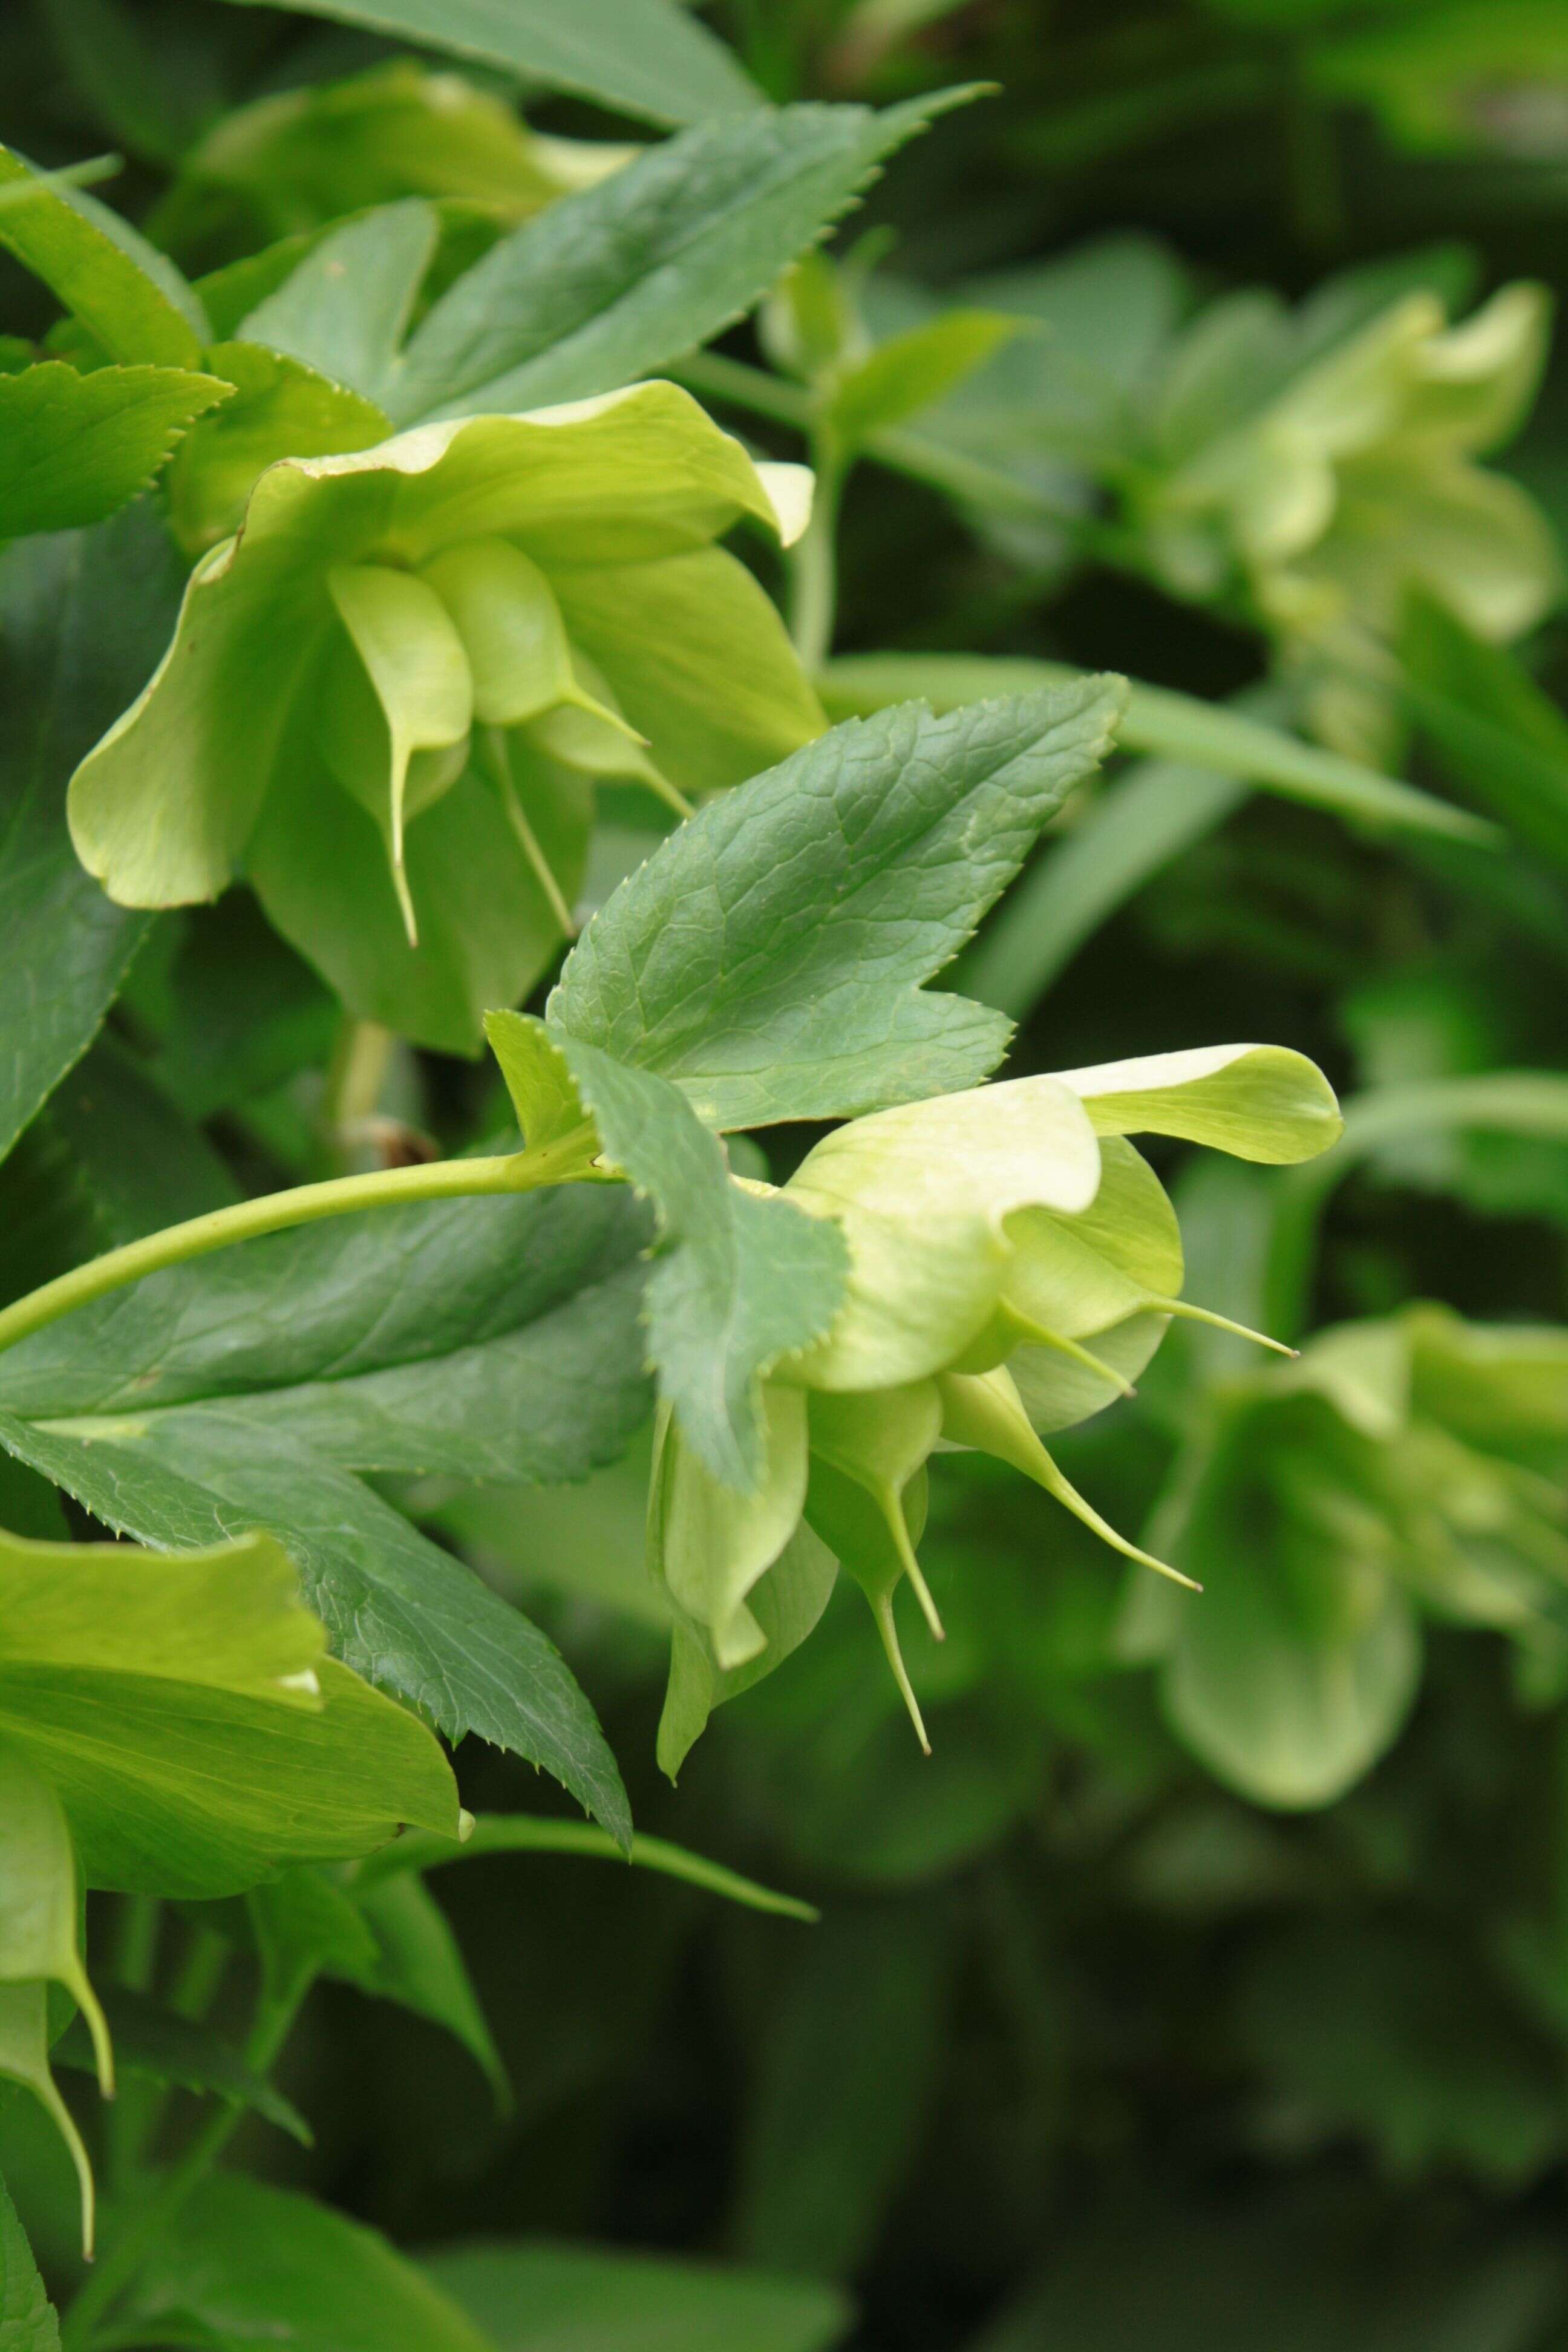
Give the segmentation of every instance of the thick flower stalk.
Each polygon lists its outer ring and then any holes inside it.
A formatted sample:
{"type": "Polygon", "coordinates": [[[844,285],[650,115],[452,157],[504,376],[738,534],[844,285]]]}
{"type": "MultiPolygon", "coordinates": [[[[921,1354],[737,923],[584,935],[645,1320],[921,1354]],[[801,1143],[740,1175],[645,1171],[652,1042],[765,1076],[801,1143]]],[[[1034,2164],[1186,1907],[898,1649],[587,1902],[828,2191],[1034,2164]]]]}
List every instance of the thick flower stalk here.
{"type": "Polygon", "coordinates": [[[1110,1527],[1070,1485],[1041,1441],[1126,1393],[1175,1315],[1221,1321],[1182,1301],[1183,1254],[1175,1215],[1157,1177],[1124,1138],[1139,1129],[1187,1137],[1256,1160],[1281,1162],[1313,1157],[1341,1131],[1333,1094],[1311,1063],[1284,1049],[1238,1045],[1008,1082],[874,1113],[835,1130],[808,1154],[783,1192],[800,1209],[837,1222],[850,1247],[847,1298],[826,1339],[774,1368],[764,1386],[768,1463],[759,1489],[745,1495],[721,1485],[668,1420],[659,1435],[648,1515],[652,1565],[678,1615],[671,1688],[660,1735],[660,1761],[673,1773],[711,1705],[803,1637],[801,1527],[863,1588],[922,1745],[925,1734],[899,1650],[892,1597],[907,1578],[935,1633],[941,1630],[916,1558],[931,1456],[943,1448],[980,1449],[1017,1468],[1133,1560],[1163,1567],[1110,1527]]]}
{"type": "Polygon", "coordinates": [[[1412,588],[1440,595],[1478,635],[1500,643],[1514,639],[1542,617],[1560,588],[1559,562],[1547,521],[1521,488],[1473,461],[1509,439],[1530,410],[1545,361],[1550,304],[1542,288],[1520,283],[1502,289],[1462,324],[1449,325],[1435,294],[1415,291],[1323,347],[1327,320],[1308,310],[1291,326],[1275,306],[1244,294],[1204,315],[1178,348],[1166,374],[1155,427],[1156,457],[1129,487],[1129,504],[1158,570],[1179,594],[1212,596],[1237,580],[1304,677],[1317,731],[1352,753],[1381,755],[1389,706],[1379,679],[1412,588]],[[1273,375],[1284,382],[1238,415],[1237,392],[1273,375]]]}
{"type": "Polygon", "coordinates": [[[211,898],[243,876],[279,929],[323,971],[353,1013],[440,1048],[475,1051],[482,1011],[526,993],[569,931],[600,781],[622,780],[684,808],[686,796],[736,783],[811,739],[825,722],[774,609],[746,568],[715,542],[745,518],[788,540],[804,525],[811,482],[801,467],[759,466],[676,386],[656,383],[526,416],[483,416],[417,428],[360,453],[272,465],[252,490],[239,532],[207,554],[192,577],[174,642],[149,686],[77,770],[68,801],[72,835],[82,861],[121,904],[162,908],[211,898]]]}

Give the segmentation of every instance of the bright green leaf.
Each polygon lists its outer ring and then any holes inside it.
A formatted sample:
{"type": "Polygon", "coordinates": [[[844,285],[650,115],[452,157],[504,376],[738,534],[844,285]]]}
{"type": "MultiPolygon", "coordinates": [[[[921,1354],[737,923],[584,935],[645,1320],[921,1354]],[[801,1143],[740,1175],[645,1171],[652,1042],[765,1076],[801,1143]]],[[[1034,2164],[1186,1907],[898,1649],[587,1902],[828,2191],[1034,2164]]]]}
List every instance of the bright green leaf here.
{"type": "Polygon", "coordinates": [[[147,488],[195,419],[227,396],[216,376],[156,367],[105,367],[84,376],[62,362],[52,362],[0,377],[0,538],[70,529],[97,523],[147,488]]]}
{"type": "Polygon", "coordinates": [[[619,889],[574,949],[547,1010],[551,1027],[677,1082],[705,1120],[721,1129],[847,1115],[978,1084],[1002,1058],[1009,1026],[999,1015],[950,995],[922,992],[922,983],[950,960],[1020,866],[1042,824],[1107,750],[1120,707],[1120,684],[1105,679],[934,718],[918,704],[846,726],[701,812],[619,889]]]}
{"type": "Polygon", "coordinates": [[[353,1856],[385,1841],[405,1820],[456,1828],[456,1790],[440,1748],[418,1720],[325,1656],[322,1627],[301,1604],[295,1570],[274,1541],[257,1535],[205,1551],[158,1556],[121,1548],[40,1544],[8,1538],[0,1548],[5,1605],[0,1631],[0,1739],[53,1784],[89,1885],[202,1897],[239,1890],[291,1860],[353,1856]]]}
{"type": "Polygon", "coordinates": [[[879,115],[861,106],[800,106],[701,126],[650,151],[596,187],[556,204],[500,243],[435,304],[409,342],[391,406],[399,423],[580,399],[660,370],[721,331],[753,306],[790,262],[824,235],[873,179],[881,162],[955,98],[913,100],[879,115]]]}
{"type": "Polygon", "coordinates": [[[0,147],[0,190],[26,189],[29,192],[0,208],[0,242],[45,281],[116,361],[183,369],[195,367],[208,332],[199,300],[174,268],[119,215],[81,191],[40,175],[13,152],[0,147]]]}
{"type": "Polygon", "coordinates": [[[756,109],[760,97],[724,45],[669,0],[579,0],[566,12],[550,0],[289,0],[296,8],[468,58],[598,101],[632,116],[670,125],[696,121],[706,115],[756,109]]]}

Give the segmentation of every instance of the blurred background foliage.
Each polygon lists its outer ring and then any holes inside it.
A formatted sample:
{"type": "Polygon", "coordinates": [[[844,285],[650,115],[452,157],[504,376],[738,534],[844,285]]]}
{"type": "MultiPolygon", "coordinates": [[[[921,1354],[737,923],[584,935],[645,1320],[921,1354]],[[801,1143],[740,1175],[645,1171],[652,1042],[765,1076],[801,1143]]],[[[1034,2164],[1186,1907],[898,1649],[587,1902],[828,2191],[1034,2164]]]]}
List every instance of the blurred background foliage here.
{"type": "MultiPolygon", "coordinates": [[[[921,1759],[853,1593],[773,1680],[722,1713],[672,1793],[651,1765],[667,1637],[641,1563],[642,1459],[557,1491],[411,1489],[396,1497],[550,1628],[603,1713],[640,1822],[819,1902],[819,1927],[715,1909],[688,1887],[531,1854],[479,1860],[437,1886],[515,2097],[504,2109],[440,2023],[468,2017],[447,1979],[418,2016],[332,1988],[291,2051],[285,2086],[317,2127],[310,2152],[256,2132],[256,2160],[416,2244],[527,2231],[745,2261],[851,2287],[869,2349],[1541,2352],[1568,2344],[1568,1025],[1567,367],[1551,330],[1568,219],[1568,8],[1544,0],[722,0],[707,13],[772,96],[888,100],[963,79],[997,86],[899,163],[839,241],[689,374],[726,420],[779,455],[811,450],[842,496],[828,702],[837,711],[917,691],[958,700],[1039,660],[1100,666],[1287,726],[1497,822],[1498,846],[1382,833],[1182,758],[1128,758],[1064,821],[965,960],[964,984],[1017,1017],[1016,1073],[1248,1034],[1317,1055],[1351,1105],[1346,1143],[1291,1176],[1158,1159],[1182,1208],[1192,1297],[1305,1345],[1287,1365],[1194,1325],[1175,1329],[1138,1395],[1061,1442],[1064,1467],[1092,1501],[1205,1582],[1201,1602],[1121,1568],[1047,1499],[975,1456],[937,1465],[924,1559],[950,1638],[906,1637],[936,1753],[921,1759]]],[[[122,154],[111,197],[193,271],[238,272],[259,249],[410,192],[439,202],[450,277],[507,225],[615,165],[646,130],[333,26],[198,0],[10,0],[0,30],[13,135],[40,163],[122,154]]],[[[157,924],[109,1035],[9,1163],[2,1255],[11,1289],[136,1226],[138,1161],[205,1199],[216,1152],[247,1182],[314,1174],[334,1012],[321,987],[239,895],[157,924]]],[[[360,1118],[367,1153],[467,1144],[500,1112],[477,1071],[401,1051],[360,1118]]],[[[69,2204],[58,2156],[14,2114],[6,2168],[44,2252],[65,2261],[69,2204]]],[[[543,1793],[505,1759],[461,1758],[468,1802],[503,1811],[543,1793]]],[[[46,320],[32,283],[5,266],[5,320],[24,357],[46,320]]],[[[637,852],[611,829],[591,894],[637,852]]],[[[777,1175],[811,1139],[771,1138],[777,1175]]]]}

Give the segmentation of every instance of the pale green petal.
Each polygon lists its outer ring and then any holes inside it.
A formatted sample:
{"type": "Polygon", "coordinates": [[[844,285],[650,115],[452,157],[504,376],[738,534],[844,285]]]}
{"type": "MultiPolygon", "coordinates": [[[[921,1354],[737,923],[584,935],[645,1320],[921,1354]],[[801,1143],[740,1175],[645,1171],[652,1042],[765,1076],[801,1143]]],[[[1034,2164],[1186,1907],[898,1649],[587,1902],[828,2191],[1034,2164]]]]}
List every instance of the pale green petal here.
{"type": "Polygon", "coordinates": [[[1303,568],[1305,576],[1337,592],[1357,621],[1387,634],[1400,625],[1407,588],[1421,583],[1447,603],[1479,634],[1500,642],[1511,639],[1539,620],[1561,591],[1562,567],[1553,534],[1537,505],[1518,484],[1458,459],[1437,465],[1417,457],[1381,454],[1349,469],[1334,529],[1303,568]]]}
{"type": "Polygon", "coordinates": [[[746,516],[776,531],[780,520],[766,484],[741,443],[716,425],[692,396],[668,383],[650,382],[601,396],[516,416],[482,416],[420,426],[358,455],[309,461],[298,468],[315,486],[323,513],[342,500],[357,514],[367,478],[375,485],[380,551],[418,566],[454,543],[488,535],[513,538],[549,572],[557,564],[625,563],[653,560],[706,546],[746,516]]]}
{"type": "MultiPolygon", "coordinates": [[[[307,745],[287,762],[251,845],[247,870],[272,923],[322,972],[353,1014],[439,1050],[471,1055],[480,1051],[484,1012],[520,1001],[538,982],[563,943],[561,929],[494,789],[472,772],[408,828],[408,878],[421,944],[409,947],[381,837],[370,815],[340,789],[307,745]]],[[[588,829],[585,794],[574,860],[579,873],[588,829]]]]}
{"type": "Polygon", "coordinates": [[[748,1599],[748,1611],[763,1636],[765,1645],[747,1663],[727,1671],[718,1667],[704,1629],[678,1619],[673,1633],[669,1681],[658,1734],[658,1763],[672,1781],[715,1707],[764,1679],[810,1634],[822,1616],[837,1579],[838,1566],[832,1554],[803,1522],[748,1599]]]}
{"type": "Polygon", "coordinates": [[[1070,1092],[1050,1078],[1027,1078],[873,1113],[836,1130],[813,1149],[784,1189],[802,1207],[839,1220],[850,1245],[851,1266],[846,1303],[826,1339],[787,1369],[787,1377],[822,1390],[872,1390],[926,1379],[959,1356],[992,1319],[1010,1256],[1004,1222],[1015,1208],[1038,1203],[1078,1212],[1092,1202],[1100,1179],[1100,1148],[1082,1107],[1070,1092]]]}
{"type": "Polygon", "coordinates": [[[774,606],[745,567],[725,551],[710,549],[651,564],[559,570],[554,583],[573,638],[605,673],[621,709],[647,740],[659,770],[689,795],[746,781],[822,733],[826,721],[774,606]]]}
{"type": "Polygon", "coordinates": [[[337,780],[370,812],[383,833],[411,943],[416,943],[416,929],[403,876],[405,822],[440,797],[462,772],[473,711],[472,683],[463,645],[441,599],[425,581],[382,565],[331,565],[327,573],[328,590],[358,662],[328,675],[315,722],[324,755],[337,780]],[[452,760],[426,761],[413,778],[410,765],[420,753],[456,752],[452,760]]]}
{"type": "MultiPolygon", "coordinates": [[[[806,1514],[843,1563],[865,1584],[863,1570],[842,1541],[847,1521],[838,1489],[852,1484],[868,1502],[892,1545],[892,1556],[912,1585],[935,1639],[943,1638],[941,1621],[913,1552],[905,1503],[906,1490],[922,1469],[941,1433],[943,1409],[935,1381],[862,1395],[813,1391],[807,1400],[812,1482],[806,1514]]],[[[851,1521],[857,1528],[866,1514],[856,1509],[851,1521]]]]}
{"type": "Polygon", "coordinates": [[[1343,1127],[1335,1097],[1315,1065],[1295,1051],[1277,1046],[1237,1045],[1158,1055],[1058,1074],[1058,1082],[1080,1097],[1098,1134],[1149,1132],[1171,1135],[1271,1165],[1313,1158],[1336,1141],[1343,1127]]]}
{"type": "Polygon", "coordinates": [[[655,1474],[650,1522],[650,1554],[654,1569],[679,1611],[706,1630],[720,1668],[742,1666],[765,1645],[765,1635],[745,1604],[747,1596],[780,1554],[799,1523],[806,1492],[807,1432],[805,1397],[770,1383],[763,1388],[766,1458],[762,1484],[749,1494],[724,1486],[712,1475],[671,1424],[666,1432],[655,1474]]]}
{"type": "Polygon", "coordinates": [[[1071,1217],[1032,1207],[1010,1213],[1005,1231],[1014,1254],[1004,1282],[1003,1300],[1021,1317],[1064,1337],[1083,1339],[1179,1294],[1184,1276],[1183,1251],[1175,1213],[1159,1181],[1140,1155],[1119,1136],[1107,1135],[1100,1143],[1101,1181],[1089,1207],[1071,1217]]]}
{"type": "Polygon", "coordinates": [[[474,716],[480,723],[510,727],[534,717],[574,695],[575,688],[564,624],[551,583],[536,563],[508,541],[491,536],[462,542],[443,551],[425,567],[424,577],[447,608],[466,651],[473,682],[474,716]]]}
{"type": "Polygon", "coordinates": [[[1534,401],[1548,354],[1552,299],[1544,286],[1521,281],[1500,289],[1466,320],[1432,337],[1416,354],[1415,384],[1399,423],[1396,438],[1402,446],[1417,443],[1477,453],[1499,446],[1521,425],[1534,401]]]}
{"type": "Polygon", "coordinates": [[[1073,1488],[1033,1429],[1010,1373],[1004,1368],[978,1376],[943,1374],[939,1381],[943,1408],[943,1435],[951,1444],[983,1451],[1016,1468],[1041,1486],[1116,1551],[1184,1585],[1193,1581],[1124,1538],[1073,1488]]]}
{"type": "Polygon", "coordinates": [[[72,840],[83,865],[121,905],[159,907],[213,898],[232,880],[259,813],[300,688],[311,670],[332,618],[314,552],[286,542],[263,549],[241,565],[229,541],[199,563],[187,587],[174,639],[150,683],[74,772],[68,803],[72,840]]]}
{"type": "Polygon", "coordinates": [[[0,1740],[0,1985],[47,1979],[63,1986],[82,2011],[90,2029],[100,2089],[105,2097],[113,2096],[114,2073],[107,2024],[78,1948],[78,1870],[66,1811],[56,1788],[18,1749],[0,1740]]]}
{"type": "Polygon", "coordinates": [[[906,1491],[889,1507],[862,1484],[814,1454],[805,1511],[807,1522],[867,1596],[888,1663],[923,1752],[931,1754],[930,1741],[901,1653],[893,1605],[899,1584],[907,1577],[923,1601],[934,1634],[942,1634],[913,1551],[927,1517],[927,1480],[923,1466],[917,1470],[906,1491]]]}
{"type": "Polygon", "coordinates": [[[1125,1392],[1123,1384],[1135,1382],[1155,1353],[1172,1320],[1168,1315],[1146,1311],[1092,1336],[1092,1353],[1107,1370],[1098,1373],[1054,1349],[1026,1345],[1012,1351],[1005,1365],[1031,1424],[1042,1435],[1077,1425],[1113,1403],[1125,1392]]]}
{"type": "Polygon", "coordinates": [[[68,2149],[78,2179],[83,2254],[90,2261],[95,2241],[95,2187],[89,2158],[73,2117],[56,2086],[50,2071],[47,1987],[41,1980],[14,1984],[0,1983],[0,2082],[14,2082],[28,2089],[43,2106],[68,2149]]]}

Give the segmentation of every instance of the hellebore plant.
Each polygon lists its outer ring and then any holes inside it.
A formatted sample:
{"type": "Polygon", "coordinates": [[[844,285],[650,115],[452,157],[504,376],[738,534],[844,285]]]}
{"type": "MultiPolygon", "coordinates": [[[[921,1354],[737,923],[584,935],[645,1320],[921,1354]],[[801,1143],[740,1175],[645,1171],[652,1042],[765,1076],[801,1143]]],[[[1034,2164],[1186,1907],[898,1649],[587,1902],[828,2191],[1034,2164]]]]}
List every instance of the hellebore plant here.
{"type": "Polygon", "coordinates": [[[1378,676],[1413,588],[1445,596],[1476,635],[1500,643],[1516,638],[1542,617],[1559,588],[1560,569],[1549,525],[1522,488],[1472,461],[1511,437],[1532,404],[1545,361],[1550,301],[1539,286],[1506,287],[1464,322],[1450,326],[1435,294],[1414,292],[1316,354],[1322,329],[1310,311],[1293,323],[1272,304],[1238,295],[1201,317],[1171,356],[1158,417],[1162,468],[1130,492],[1129,513],[1145,537],[1155,569],[1179,594],[1211,596],[1236,578],[1307,682],[1309,708],[1319,733],[1353,754],[1387,749],[1378,676]],[[1235,414],[1236,392],[1285,372],[1285,382],[1244,415],[1235,414]]]}
{"type": "Polygon", "coordinates": [[[789,541],[805,526],[810,478],[799,467],[759,466],[680,389],[657,382],[527,416],[481,416],[417,428],[357,454],[273,464],[255,485],[239,531],[197,564],[171,648],[145,690],[75,772],[68,806],[79,857],[120,904],[163,908],[211,898],[243,874],[277,928],[331,981],[352,1013],[431,1045],[476,1052],[483,1010],[525,995],[570,931],[600,779],[637,783],[683,811],[687,796],[734,784],[815,736],[824,719],[773,607],[743,565],[714,542],[744,518],[789,541]]]}
{"type": "Polygon", "coordinates": [[[1521,1694],[1537,1706],[1560,1699],[1568,1674],[1561,1596],[1568,1573],[1568,1333],[1551,1327],[1471,1326],[1446,1308],[1426,1305],[1319,1333],[1295,1363],[1262,1377],[1218,1384],[1152,1519],[1156,1538],[1205,1591],[1191,1613],[1143,1581],[1130,1586],[1120,1645],[1128,1662],[1158,1661],[1163,1703],[1173,1727],[1216,1774],[1256,1801],[1282,1807],[1318,1806],[1343,1794],[1395,1739],[1419,1685],[1421,1619],[1491,1629],[1513,1640],[1521,1694]]]}
{"type": "Polygon", "coordinates": [[[781,1197],[841,1228],[850,1252],[845,1304],[822,1340],[776,1365],[764,1385],[768,1461],[759,1487],[742,1494],[717,1480],[667,1413],[658,1438],[648,1518],[651,1562],[677,1612],[670,1688],[660,1734],[660,1761],[673,1774],[730,1675],[754,1680],[771,1633],[798,1612],[761,1585],[784,1555],[793,1583],[810,1564],[788,1550],[803,1522],[864,1590],[922,1746],[924,1727],[900,1654],[891,1603],[907,1577],[935,1633],[942,1632],[914,1553],[925,1516],[926,1463],[940,1447],[978,1448],[1022,1471],[1130,1558],[1179,1577],[1114,1531],[1070,1486],[1040,1440],[1129,1392],[1174,1315],[1225,1322],[1183,1301],[1180,1230],[1163,1186],[1124,1136],[1141,1130],[1183,1136],[1257,1161],[1287,1162],[1315,1156],[1341,1131],[1334,1097],[1313,1065],[1283,1049],[1237,1045],[1032,1077],[876,1112],[841,1127],[811,1150],[781,1197]]]}

